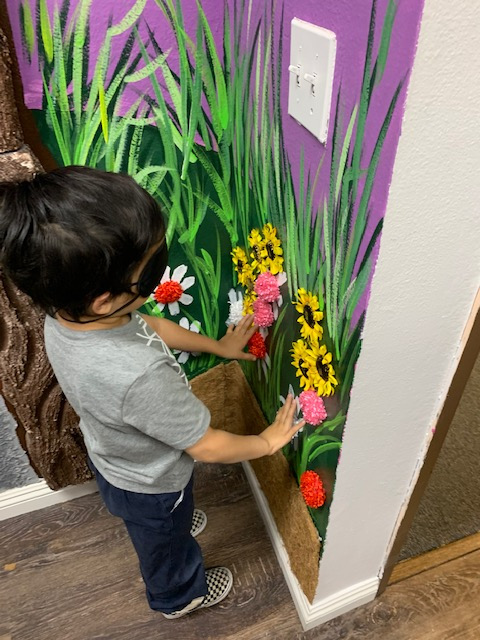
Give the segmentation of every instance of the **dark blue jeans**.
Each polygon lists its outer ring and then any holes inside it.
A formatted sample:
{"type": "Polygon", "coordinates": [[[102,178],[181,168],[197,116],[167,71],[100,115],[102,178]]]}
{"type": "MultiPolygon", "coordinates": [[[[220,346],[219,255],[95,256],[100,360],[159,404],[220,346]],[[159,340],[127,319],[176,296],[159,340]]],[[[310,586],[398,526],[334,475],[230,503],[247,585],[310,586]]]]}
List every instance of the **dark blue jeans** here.
{"type": "Polygon", "coordinates": [[[116,488],[107,481],[89,461],[90,466],[95,474],[100,494],[110,513],[123,519],[139,560],[141,573],[145,582],[148,602],[152,609],[168,613],[181,609],[194,599],[207,593],[204,564],[200,547],[190,533],[194,506],[193,497],[193,474],[183,493],[183,499],[179,501],[182,492],[155,494],[136,493],[116,488]]]}

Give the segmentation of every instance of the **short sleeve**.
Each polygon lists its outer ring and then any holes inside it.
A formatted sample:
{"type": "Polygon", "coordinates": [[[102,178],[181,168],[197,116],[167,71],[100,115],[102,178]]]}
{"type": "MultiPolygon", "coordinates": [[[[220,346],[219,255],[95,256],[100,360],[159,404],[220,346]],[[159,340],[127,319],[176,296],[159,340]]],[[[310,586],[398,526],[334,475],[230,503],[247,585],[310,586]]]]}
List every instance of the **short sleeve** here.
{"type": "Polygon", "coordinates": [[[176,449],[184,450],[196,444],[204,435],[210,423],[210,413],[206,406],[193,394],[184,381],[167,361],[163,360],[152,364],[141,376],[137,377],[128,390],[124,398],[122,414],[124,422],[155,439],[176,449]]]}

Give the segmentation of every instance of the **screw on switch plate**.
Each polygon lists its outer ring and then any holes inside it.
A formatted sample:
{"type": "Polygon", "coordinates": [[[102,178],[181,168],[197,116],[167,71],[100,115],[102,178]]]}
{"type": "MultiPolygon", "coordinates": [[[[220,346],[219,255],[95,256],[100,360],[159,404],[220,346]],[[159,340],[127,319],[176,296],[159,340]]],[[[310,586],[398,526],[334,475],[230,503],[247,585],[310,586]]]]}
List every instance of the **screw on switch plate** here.
{"type": "Polygon", "coordinates": [[[291,23],[291,39],[290,62],[288,69],[290,73],[289,86],[288,113],[324,144],[327,139],[333,82],[336,51],[336,35],[331,31],[296,18],[291,23]]]}

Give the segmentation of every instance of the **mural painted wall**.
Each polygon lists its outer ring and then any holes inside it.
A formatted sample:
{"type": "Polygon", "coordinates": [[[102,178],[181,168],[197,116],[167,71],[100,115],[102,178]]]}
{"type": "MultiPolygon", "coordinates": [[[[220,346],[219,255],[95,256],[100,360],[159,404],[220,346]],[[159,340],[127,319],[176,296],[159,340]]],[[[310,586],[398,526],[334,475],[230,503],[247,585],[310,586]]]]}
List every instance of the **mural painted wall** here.
{"type": "MultiPolygon", "coordinates": [[[[309,423],[284,451],[320,534],[324,537],[368,299],[370,284],[376,260],[397,142],[400,132],[408,75],[412,65],[422,5],[420,0],[324,0],[274,1],[160,0],[10,0],[9,8],[28,106],[33,112],[44,142],[60,165],[82,164],[129,173],[162,203],[168,216],[167,236],[171,251],[170,266],[145,307],[147,312],[172,318],[191,330],[217,336],[249,311],[260,328],[248,347],[258,360],[241,364],[269,422],[289,390],[298,398],[298,410],[309,423]],[[296,16],[337,33],[337,57],[329,135],[324,147],[287,114],[290,21],[296,16]]],[[[204,371],[217,363],[211,355],[176,354],[190,377],[204,371]]]]}

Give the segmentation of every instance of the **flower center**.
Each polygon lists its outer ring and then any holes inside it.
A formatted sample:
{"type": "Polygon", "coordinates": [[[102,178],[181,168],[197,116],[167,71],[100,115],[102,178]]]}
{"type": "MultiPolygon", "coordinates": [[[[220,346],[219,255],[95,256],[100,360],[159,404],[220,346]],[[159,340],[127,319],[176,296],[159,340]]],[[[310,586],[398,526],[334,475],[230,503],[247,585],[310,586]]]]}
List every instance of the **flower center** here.
{"type": "Polygon", "coordinates": [[[319,356],[316,361],[316,366],[317,370],[324,381],[328,381],[329,377],[329,368],[328,364],[322,362],[323,358],[323,356],[319,356]]]}
{"type": "Polygon", "coordinates": [[[257,262],[261,262],[261,252],[260,248],[256,243],[254,246],[253,244],[252,250],[255,256],[255,258],[257,262]]]}
{"type": "Polygon", "coordinates": [[[266,246],[267,254],[270,260],[274,260],[276,256],[275,255],[273,243],[270,241],[269,240],[266,244],[266,246]]]}
{"type": "Polygon", "coordinates": [[[298,368],[299,368],[302,374],[305,378],[308,378],[308,367],[305,366],[305,361],[302,359],[300,359],[298,364],[298,368]]]}
{"type": "Polygon", "coordinates": [[[240,259],[238,259],[237,264],[238,273],[240,274],[243,272],[244,266],[244,262],[240,259]]]}
{"type": "Polygon", "coordinates": [[[158,286],[154,293],[154,297],[157,302],[164,304],[175,302],[179,300],[183,293],[183,290],[179,282],[174,281],[170,280],[163,283],[158,286]]]}
{"type": "Polygon", "coordinates": [[[315,321],[313,312],[310,306],[305,304],[304,309],[304,317],[307,324],[313,329],[315,326],[315,321]]]}
{"type": "Polygon", "coordinates": [[[254,282],[251,278],[247,278],[245,281],[245,286],[248,291],[253,291],[254,289],[254,282]]]}

